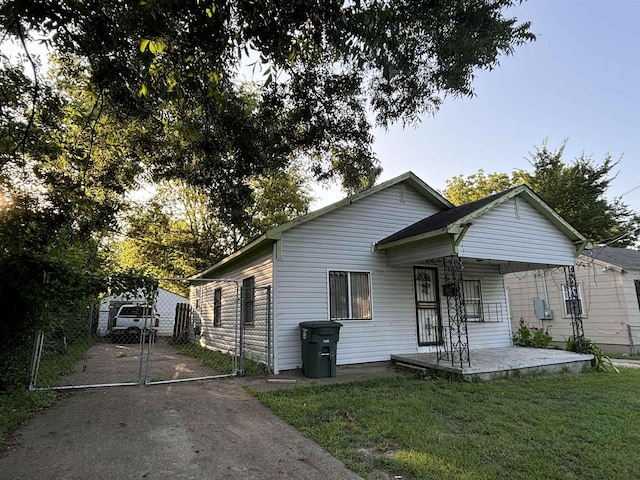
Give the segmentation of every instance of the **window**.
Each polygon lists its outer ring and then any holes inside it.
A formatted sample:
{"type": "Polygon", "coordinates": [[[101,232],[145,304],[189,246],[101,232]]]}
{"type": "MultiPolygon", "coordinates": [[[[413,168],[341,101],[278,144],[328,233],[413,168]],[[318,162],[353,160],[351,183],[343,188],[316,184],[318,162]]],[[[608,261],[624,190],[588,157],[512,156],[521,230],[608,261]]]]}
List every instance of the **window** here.
{"type": "Polygon", "coordinates": [[[222,289],[223,288],[219,287],[214,290],[214,308],[213,312],[214,316],[213,321],[214,326],[221,326],[221,319],[222,289]]]}
{"type": "Polygon", "coordinates": [[[244,325],[253,325],[254,321],[254,306],[255,284],[255,277],[248,277],[243,280],[242,285],[242,291],[241,318],[244,325]]]}
{"type": "Polygon", "coordinates": [[[481,290],[481,284],[480,280],[463,280],[463,287],[464,297],[466,312],[466,317],[468,321],[483,321],[482,301],[481,290]]]}
{"type": "MultiPolygon", "coordinates": [[[[572,302],[569,296],[569,290],[566,285],[562,285],[563,303],[565,316],[571,316],[572,312],[572,302]]],[[[577,302],[575,302],[575,315],[583,315],[584,311],[582,301],[581,286],[577,284],[577,302]]]]}
{"type": "Polygon", "coordinates": [[[330,320],[363,319],[369,320],[372,318],[371,309],[370,276],[368,272],[329,271],[329,300],[330,320]]]}

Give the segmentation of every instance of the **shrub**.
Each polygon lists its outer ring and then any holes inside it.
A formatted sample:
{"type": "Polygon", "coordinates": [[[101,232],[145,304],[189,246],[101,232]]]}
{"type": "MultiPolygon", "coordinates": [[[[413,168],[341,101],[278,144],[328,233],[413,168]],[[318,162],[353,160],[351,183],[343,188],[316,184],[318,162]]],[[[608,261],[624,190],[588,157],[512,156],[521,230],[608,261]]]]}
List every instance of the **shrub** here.
{"type": "Polygon", "coordinates": [[[567,340],[565,350],[574,352],[594,355],[591,362],[592,366],[599,372],[608,371],[614,371],[619,374],[619,371],[610,358],[611,357],[606,356],[598,344],[589,339],[584,340],[584,347],[580,350],[580,343],[572,336],[567,340]]]}
{"type": "Polygon", "coordinates": [[[530,327],[521,320],[519,328],[513,336],[513,341],[514,345],[537,348],[547,348],[551,342],[552,338],[548,331],[540,329],[536,327],[530,327]]]}

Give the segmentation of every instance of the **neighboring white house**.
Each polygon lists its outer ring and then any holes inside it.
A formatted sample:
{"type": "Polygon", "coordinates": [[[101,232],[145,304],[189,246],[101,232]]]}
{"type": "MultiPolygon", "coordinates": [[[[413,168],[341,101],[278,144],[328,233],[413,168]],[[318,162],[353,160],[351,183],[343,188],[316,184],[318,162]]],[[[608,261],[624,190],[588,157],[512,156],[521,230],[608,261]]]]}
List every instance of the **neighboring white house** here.
{"type": "MultiPolygon", "coordinates": [[[[575,271],[578,285],[579,307],[582,314],[585,337],[595,341],[606,353],[631,353],[634,342],[640,354],[640,252],[636,250],[601,246],[596,246],[580,255],[575,271]],[[635,342],[630,341],[635,334],[635,342]]],[[[512,316],[512,328],[516,328],[521,319],[525,324],[549,330],[555,343],[564,344],[572,334],[567,297],[566,281],[563,270],[551,269],[508,275],[504,279],[508,289],[512,316]]]]}
{"type": "MultiPolygon", "coordinates": [[[[156,303],[156,308],[160,316],[160,322],[158,330],[159,335],[172,335],[174,326],[176,308],[176,304],[190,302],[187,298],[161,288],[159,288],[156,303]]],[[[121,305],[128,304],[143,304],[147,303],[141,295],[125,295],[117,297],[111,296],[105,297],[101,300],[98,323],[98,334],[102,336],[109,334],[109,326],[121,305]]]]}
{"type": "Polygon", "coordinates": [[[456,207],[410,172],[268,231],[238,251],[198,275],[193,279],[225,279],[225,283],[193,283],[190,300],[203,326],[201,343],[220,350],[229,350],[238,330],[233,318],[241,318],[245,326],[243,333],[248,340],[254,335],[254,347],[244,349],[247,355],[264,361],[267,350],[272,352],[274,372],[301,367],[300,321],[338,321],[343,324],[337,349],[337,364],[349,364],[389,360],[391,354],[449,351],[453,356],[476,349],[511,346],[511,330],[503,274],[555,266],[573,266],[577,255],[586,243],[585,239],[526,186],[517,187],[479,201],[456,207]],[[244,298],[235,317],[233,297],[242,286],[270,287],[272,309],[266,315],[256,312],[254,298],[244,298]],[[271,331],[264,326],[267,321],[273,322],[271,331]]]}

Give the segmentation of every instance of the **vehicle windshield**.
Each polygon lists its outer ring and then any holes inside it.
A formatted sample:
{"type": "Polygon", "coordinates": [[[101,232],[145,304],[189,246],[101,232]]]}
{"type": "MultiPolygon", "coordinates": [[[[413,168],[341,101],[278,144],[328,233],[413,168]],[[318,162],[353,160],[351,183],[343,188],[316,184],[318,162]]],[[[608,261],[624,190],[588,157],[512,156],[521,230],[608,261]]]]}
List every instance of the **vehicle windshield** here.
{"type": "Polygon", "coordinates": [[[119,316],[144,317],[152,317],[152,311],[151,307],[147,306],[129,306],[120,308],[119,316]]]}

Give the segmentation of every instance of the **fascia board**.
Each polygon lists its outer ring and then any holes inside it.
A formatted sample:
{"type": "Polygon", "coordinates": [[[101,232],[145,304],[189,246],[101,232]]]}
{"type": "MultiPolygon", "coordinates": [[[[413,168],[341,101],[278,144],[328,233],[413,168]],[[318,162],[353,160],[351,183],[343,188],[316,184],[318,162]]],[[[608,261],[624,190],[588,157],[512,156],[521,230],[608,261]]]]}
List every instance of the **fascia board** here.
{"type": "Polygon", "coordinates": [[[378,251],[389,249],[416,242],[423,240],[428,239],[455,232],[450,231],[448,227],[443,227],[443,228],[417,235],[400,239],[392,242],[381,244],[382,245],[376,244],[375,246],[375,250],[378,251]]]}

